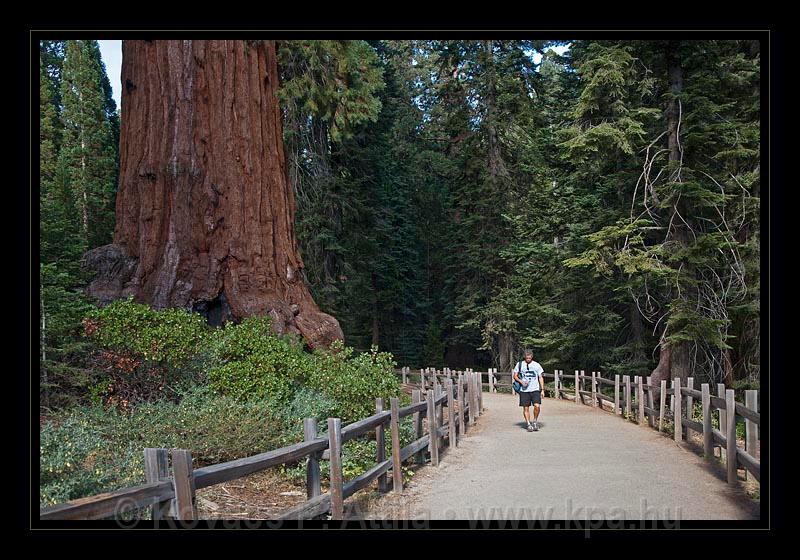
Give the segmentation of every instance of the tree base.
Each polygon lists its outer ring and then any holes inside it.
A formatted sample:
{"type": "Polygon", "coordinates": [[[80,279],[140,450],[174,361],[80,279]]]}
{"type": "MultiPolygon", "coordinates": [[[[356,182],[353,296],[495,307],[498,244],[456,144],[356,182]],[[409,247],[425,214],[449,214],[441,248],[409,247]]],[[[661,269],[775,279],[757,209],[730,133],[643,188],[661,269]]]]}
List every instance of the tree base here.
{"type": "Polygon", "coordinates": [[[275,300],[259,302],[252,294],[235,293],[233,297],[245,295],[252,313],[238,314],[233,310],[240,306],[230,304],[231,295],[223,287],[217,294],[194,297],[187,293],[184,301],[176,301],[172,296],[172,305],[158,305],[139,295],[136,274],[139,259],[128,256],[121,246],[112,243],[89,251],[84,254],[81,263],[83,269],[94,275],[85,292],[102,307],[116,300],[134,296],[135,300],[150,304],[153,308],[179,307],[202,314],[211,326],[219,326],[231,321],[238,322],[246,316],[271,316],[273,331],[279,335],[292,333],[301,336],[310,348],[328,348],[336,340],[344,340],[340,325],[334,317],[318,310],[313,302],[309,300],[298,302],[275,300]]]}

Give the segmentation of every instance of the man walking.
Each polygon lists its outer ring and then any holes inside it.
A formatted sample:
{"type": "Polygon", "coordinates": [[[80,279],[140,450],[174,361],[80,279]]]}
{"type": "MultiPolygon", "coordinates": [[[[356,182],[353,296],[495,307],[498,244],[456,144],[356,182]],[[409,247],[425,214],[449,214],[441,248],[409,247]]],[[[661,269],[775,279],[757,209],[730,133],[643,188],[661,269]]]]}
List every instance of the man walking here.
{"type": "Polygon", "coordinates": [[[527,431],[538,431],[538,418],[540,409],[541,397],[541,392],[544,386],[543,369],[541,365],[537,362],[533,361],[533,351],[526,348],[524,361],[518,362],[515,367],[513,373],[513,377],[521,386],[519,393],[520,401],[520,406],[523,407],[523,415],[527,424],[527,431]],[[534,420],[532,424],[530,420],[529,407],[533,403],[534,413],[534,420]]]}

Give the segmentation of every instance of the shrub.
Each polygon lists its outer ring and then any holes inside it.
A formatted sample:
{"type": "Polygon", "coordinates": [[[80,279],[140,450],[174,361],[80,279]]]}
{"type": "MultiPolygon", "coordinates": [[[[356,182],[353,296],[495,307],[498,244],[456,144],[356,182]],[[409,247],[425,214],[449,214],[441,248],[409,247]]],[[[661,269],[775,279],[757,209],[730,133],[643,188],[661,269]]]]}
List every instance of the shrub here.
{"type": "Polygon", "coordinates": [[[87,417],[79,412],[63,418],[58,422],[49,422],[41,427],[40,434],[40,505],[45,506],[112,489],[116,479],[108,470],[96,465],[97,459],[106,452],[107,444],[101,434],[87,417]]]}
{"type": "Polygon", "coordinates": [[[175,400],[180,386],[188,380],[195,380],[202,366],[198,358],[213,331],[207,327],[201,316],[179,309],[153,310],[146,305],[134,303],[131,299],[115,301],[104,308],[92,310],[84,320],[84,331],[95,346],[91,362],[96,379],[90,390],[95,402],[125,410],[138,403],[168,398],[175,400]]]}
{"type": "Polygon", "coordinates": [[[207,357],[209,370],[208,377],[211,384],[217,391],[244,401],[269,399],[274,402],[288,404],[293,394],[293,380],[303,379],[309,362],[300,342],[289,337],[280,337],[271,332],[271,317],[249,317],[237,325],[229,324],[217,331],[210,342],[207,357]]]}
{"type": "Polygon", "coordinates": [[[394,372],[395,364],[390,353],[378,352],[374,346],[369,353],[363,353],[353,357],[353,348],[346,347],[338,340],[332,347],[332,352],[318,351],[312,356],[313,366],[307,382],[309,386],[329,396],[336,404],[337,415],[341,417],[344,424],[374,414],[375,397],[382,397],[387,403],[389,398],[400,396],[400,383],[394,372]]]}
{"type": "Polygon", "coordinates": [[[317,350],[313,355],[304,351],[300,342],[294,338],[276,336],[271,330],[270,317],[250,317],[238,325],[228,325],[213,338],[208,355],[212,366],[208,375],[211,386],[222,393],[243,400],[268,400],[289,408],[298,388],[305,385],[311,390],[304,393],[300,401],[310,403],[315,399],[324,399],[324,403],[314,407],[314,415],[323,412],[328,415],[341,417],[344,424],[372,414],[376,397],[388,398],[399,395],[400,385],[394,370],[395,364],[390,353],[379,353],[375,347],[371,352],[353,356],[353,350],[337,340],[330,350],[317,350]]]}
{"type": "Polygon", "coordinates": [[[286,427],[286,431],[283,438],[286,445],[302,440],[304,436],[303,427],[305,418],[316,418],[318,432],[325,432],[327,428],[327,418],[336,416],[336,403],[325,394],[302,385],[296,387],[292,399],[289,404],[280,408],[280,414],[286,427]]]}
{"type": "Polygon", "coordinates": [[[144,304],[134,303],[132,297],[125,300],[118,300],[102,308],[91,310],[84,321],[84,332],[103,348],[126,350],[142,356],[145,360],[164,363],[172,367],[186,366],[192,357],[196,356],[212,332],[201,315],[178,309],[155,310],[144,304]]]}
{"type": "Polygon", "coordinates": [[[178,404],[167,401],[138,405],[125,414],[98,406],[76,407],[55,417],[41,427],[40,468],[40,504],[44,506],[144,482],[143,451],[145,447],[181,448],[191,450],[195,466],[207,465],[243,457],[280,447],[285,427],[282,420],[267,402],[244,402],[217,394],[205,387],[197,387],[184,394],[178,404]]]}

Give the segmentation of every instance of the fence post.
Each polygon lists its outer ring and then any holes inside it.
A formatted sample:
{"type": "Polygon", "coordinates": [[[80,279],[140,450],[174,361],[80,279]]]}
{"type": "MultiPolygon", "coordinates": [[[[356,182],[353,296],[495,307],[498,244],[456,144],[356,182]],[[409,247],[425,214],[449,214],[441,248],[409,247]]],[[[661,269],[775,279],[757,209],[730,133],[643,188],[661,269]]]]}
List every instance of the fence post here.
{"type": "MultiPolygon", "coordinates": [[[[694,420],[693,409],[693,397],[689,394],[687,394],[686,401],[686,416],[688,420],[692,421],[694,420]]],[[[686,429],[686,441],[691,443],[693,431],[687,424],[686,429]]],[[[690,376],[687,380],[687,388],[693,391],[693,384],[694,378],[690,376]]]]}
{"type": "MultiPolygon", "coordinates": [[[[756,457],[756,450],[758,443],[758,425],[754,422],[748,419],[745,420],[746,432],[746,438],[745,449],[751,456],[756,457]]],[[[754,412],[758,412],[758,390],[745,390],[745,406],[754,412]]],[[[745,473],[748,478],[752,476],[746,468],[745,473]]]]}
{"type": "MultiPolygon", "coordinates": [[[[163,448],[144,448],[144,457],[146,481],[151,483],[169,479],[168,450],[163,448]]],[[[153,504],[151,511],[153,520],[165,519],[169,516],[170,500],[165,500],[153,504]]]]}
{"type": "Polygon", "coordinates": [[[591,374],[591,394],[592,402],[591,406],[596,408],[597,404],[597,389],[596,372],[592,371],[591,374]]]}
{"type": "Polygon", "coordinates": [[[711,459],[713,456],[713,439],[711,415],[710,396],[710,387],[708,383],[703,383],[701,386],[701,399],[703,414],[703,446],[706,459],[711,459]]]}
{"type": "MultiPolygon", "coordinates": [[[[321,482],[319,460],[320,458],[318,453],[314,453],[307,456],[306,477],[307,497],[312,498],[321,495],[321,482]]],[[[304,418],[304,440],[309,441],[315,439],[318,435],[316,418],[304,418]]],[[[378,454],[380,459],[381,447],[379,437],[378,454]]],[[[376,399],[376,402],[381,400],[382,399],[376,399]]]]}
{"type": "Polygon", "coordinates": [[[197,514],[195,498],[195,487],[191,453],[190,451],[181,449],[172,449],[171,453],[172,461],[174,485],[175,497],[175,510],[177,519],[184,520],[193,520],[197,518],[197,514]]]}
{"type": "Polygon", "coordinates": [[[341,520],[343,517],[343,482],[341,448],[341,418],[328,418],[328,426],[330,457],[330,483],[331,505],[331,517],[335,520],[341,520]]]}
{"type": "Polygon", "coordinates": [[[682,405],[681,382],[680,378],[673,378],[673,393],[672,406],[674,429],[674,441],[678,442],[682,442],[682,405]]]}
{"type": "MultiPolygon", "coordinates": [[[[726,410],[723,408],[719,408],[719,429],[721,433],[725,433],[727,426],[726,410]]],[[[725,387],[724,383],[717,383],[717,396],[720,398],[725,399],[726,397],[725,387]]],[[[720,444],[719,448],[720,452],[720,459],[722,456],[722,448],[720,444]]]]}
{"type": "Polygon", "coordinates": [[[434,394],[433,390],[427,390],[427,400],[428,432],[429,434],[429,447],[431,458],[431,464],[434,466],[438,466],[438,435],[437,437],[438,427],[436,421],[436,415],[434,403],[434,394]]]}
{"type": "Polygon", "coordinates": [[[482,415],[483,410],[482,401],[482,376],[481,372],[475,372],[476,394],[477,398],[478,406],[477,405],[478,416],[482,415]]]}
{"type": "Polygon", "coordinates": [[[614,414],[616,415],[621,413],[620,406],[620,394],[619,396],[620,388],[620,378],[619,374],[615,374],[614,381],[614,414]]]}
{"type": "Polygon", "coordinates": [[[665,379],[661,380],[660,389],[660,399],[659,420],[658,431],[661,432],[663,431],[663,426],[664,422],[667,391],[667,383],[665,379]]]}
{"type": "Polygon", "coordinates": [[[453,383],[452,379],[448,378],[446,383],[448,415],[449,437],[449,446],[452,447],[457,446],[457,437],[455,421],[454,396],[453,395],[453,383]]]}
{"type": "Polygon", "coordinates": [[[403,488],[403,479],[401,457],[400,453],[401,449],[399,431],[399,406],[397,397],[392,397],[390,401],[391,420],[390,421],[392,446],[392,453],[393,487],[394,491],[398,492],[402,492],[403,488]]]}
{"type": "Polygon", "coordinates": [[[465,381],[467,386],[466,390],[467,394],[466,397],[468,404],[468,417],[469,425],[472,426],[476,423],[475,414],[473,377],[468,371],[465,375],[465,381]]]}
{"type": "Polygon", "coordinates": [[[735,406],[734,389],[729,389],[725,391],[726,409],[726,436],[727,440],[726,453],[727,471],[728,483],[732,484],[737,482],[738,477],[737,472],[737,460],[736,421],[735,406]]]}
{"type": "MultiPolygon", "coordinates": [[[[380,464],[386,459],[385,448],[385,432],[384,425],[381,424],[376,427],[376,463],[380,464]]],[[[385,473],[378,477],[378,490],[383,493],[388,491],[388,482],[386,473],[385,473]]],[[[376,413],[383,412],[383,399],[379,397],[376,400],[376,413]]]]}
{"type": "Polygon", "coordinates": [[[478,411],[477,398],[475,386],[475,377],[474,373],[470,367],[468,374],[470,398],[470,404],[469,408],[470,412],[470,424],[473,425],[477,422],[478,411]]]}
{"type": "MultiPolygon", "coordinates": [[[[414,436],[415,441],[422,437],[422,426],[423,424],[422,420],[423,416],[421,412],[415,412],[413,416],[414,436]]],[[[421,390],[415,388],[412,392],[412,402],[415,404],[422,402],[421,394],[421,390]]],[[[416,461],[418,465],[424,465],[425,461],[425,451],[423,449],[416,453],[416,461]]]]}
{"type": "Polygon", "coordinates": [[[408,367],[403,367],[402,374],[402,379],[403,384],[407,384],[408,380],[408,367]]]}
{"type": "MultiPolygon", "coordinates": [[[[444,406],[442,402],[435,405],[436,411],[436,417],[437,429],[443,426],[443,410],[444,406]]],[[[441,385],[437,385],[434,394],[435,398],[437,399],[442,396],[443,390],[441,385]]],[[[437,447],[440,449],[444,447],[444,436],[438,437],[438,442],[437,447]]]]}
{"type": "Polygon", "coordinates": [[[420,369],[420,387],[423,392],[426,391],[425,382],[425,371],[422,369],[420,369]]]}
{"type": "Polygon", "coordinates": [[[483,400],[482,393],[483,395],[482,382],[482,372],[475,372],[476,378],[477,389],[478,403],[478,412],[480,416],[483,411],[483,400]]]}
{"type": "Polygon", "coordinates": [[[464,393],[464,383],[463,374],[459,373],[457,380],[457,392],[456,397],[458,408],[459,422],[458,420],[459,434],[463,435],[466,431],[465,417],[464,408],[465,404],[464,393]]]}
{"type": "Polygon", "coordinates": [[[642,425],[645,423],[644,396],[644,384],[643,377],[639,375],[638,379],[637,392],[637,399],[639,419],[639,424],[642,425]]]}
{"type": "Polygon", "coordinates": [[[560,398],[559,379],[559,371],[560,370],[554,369],[554,396],[555,400],[560,398]]]}
{"type": "Polygon", "coordinates": [[[575,385],[575,403],[578,404],[582,402],[581,399],[579,391],[579,371],[575,369],[574,379],[575,377],[574,387],[575,385]]]}
{"type": "Polygon", "coordinates": [[[648,415],[648,423],[649,427],[654,428],[655,424],[654,414],[654,400],[651,383],[651,376],[647,376],[646,380],[647,394],[647,406],[652,411],[648,415]]]}
{"type": "Polygon", "coordinates": [[[625,386],[625,415],[627,419],[630,416],[631,412],[631,381],[629,375],[624,375],[623,379],[625,386]]]}

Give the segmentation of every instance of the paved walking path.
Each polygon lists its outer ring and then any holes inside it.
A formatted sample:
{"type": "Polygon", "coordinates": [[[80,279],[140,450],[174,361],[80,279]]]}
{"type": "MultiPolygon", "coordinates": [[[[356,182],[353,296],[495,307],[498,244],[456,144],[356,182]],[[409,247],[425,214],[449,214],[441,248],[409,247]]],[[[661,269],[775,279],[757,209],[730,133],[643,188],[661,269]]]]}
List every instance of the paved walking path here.
{"type": "Polygon", "coordinates": [[[366,518],[441,519],[588,519],[592,520],[647,519],[758,519],[759,504],[748,498],[742,490],[728,486],[721,470],[710,465],[697,453],[648,427],[642,427],[611,414],[563,400],[543,399],[539,432],[526,432],[516,395],[483,393],[485,412],[455,449],[445,451],[438,467],[424,466],[401,495],[390,493],[366,518]]]}

